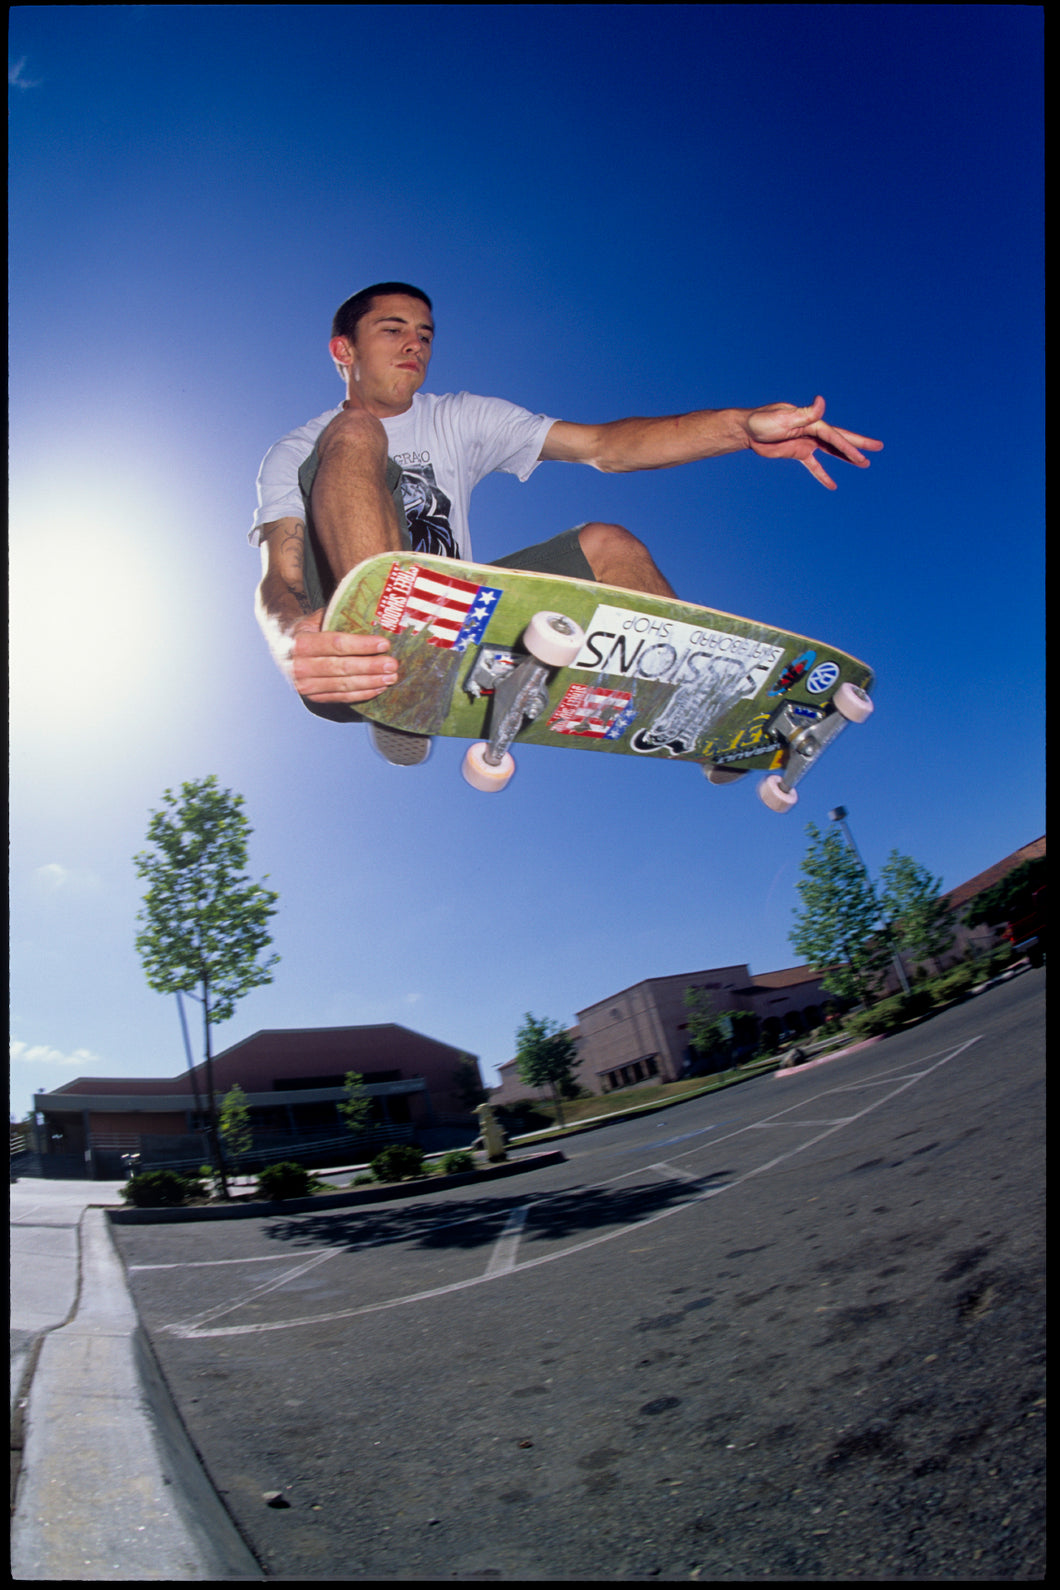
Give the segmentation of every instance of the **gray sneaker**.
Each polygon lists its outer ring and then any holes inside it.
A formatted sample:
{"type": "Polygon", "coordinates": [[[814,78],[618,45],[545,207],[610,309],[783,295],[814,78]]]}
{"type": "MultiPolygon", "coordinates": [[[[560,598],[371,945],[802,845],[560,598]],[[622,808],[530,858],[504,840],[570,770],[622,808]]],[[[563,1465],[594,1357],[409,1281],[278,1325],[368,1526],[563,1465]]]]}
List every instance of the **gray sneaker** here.
{"type": "Polygon", "coordinates": [[[431,736],[405,732],[370,721],[369,728],[374,746],[384,759],[393,765],[412,766],[425,762],[429,755],[431,746],[431,736]]]}

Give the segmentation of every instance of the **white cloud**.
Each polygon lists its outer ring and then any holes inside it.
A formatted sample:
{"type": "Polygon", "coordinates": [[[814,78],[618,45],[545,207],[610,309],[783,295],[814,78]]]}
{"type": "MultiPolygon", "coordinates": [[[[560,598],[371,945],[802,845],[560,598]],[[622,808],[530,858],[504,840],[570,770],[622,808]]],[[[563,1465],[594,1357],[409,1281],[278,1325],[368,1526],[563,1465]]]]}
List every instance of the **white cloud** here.
{"type": "Polygon", "coordinates": [[[78,1068],[82,1070],[93,1070],[105,1064],[98,1055],[87,1049],[80,1048],[68,1053],[44,1044],[29,1044],[17,1039],[10,1039],[10,1059],[12,1063],[20,1062],[78,1068]]]}
{"type": "Polygon", "coordinates": [[[79,892],[97,889],[100,885],[100,878],[89,869],[76,869],[54,862],[35,868],[33,876],[39,886],[49,893],[55,893],[62,889],[79,892]]]}
{"type": "Polygon", "coordinates": [[[70,878],[69,870],[56,863],[50,863],[36,869],[35,876],[41,883],[51,890],[58,890],[70,878]]]}
{"type": "Polygon", "coordinates": [[[39,87],[42,80],[34,80],[25,76],[25,71],[28,59],[24,56],[9,66],[9,86],[25,89],[39,87]]]}

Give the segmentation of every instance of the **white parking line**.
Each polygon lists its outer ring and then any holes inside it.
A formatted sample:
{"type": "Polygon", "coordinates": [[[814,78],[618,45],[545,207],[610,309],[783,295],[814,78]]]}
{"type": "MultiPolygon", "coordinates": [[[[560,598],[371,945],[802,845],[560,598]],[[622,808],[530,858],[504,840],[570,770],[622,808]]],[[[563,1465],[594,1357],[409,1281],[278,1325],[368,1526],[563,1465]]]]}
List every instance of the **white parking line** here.
{"type": "MultiPolygon", "coordinates": [[[[700,1202],[729,1193],[746,1182],[773,1169],[877,1109],[958,1056],[981,1039],[980,1035],[943,1054],[941,1059],[895,1081],[890,1092],[876,1097],[856,1114],[832,1125],[725,1183],[708,1188],[684,1201],[639,1221],[626,1224],[560,1250],[508,1265],[525,1222],[529,1204],[514,1210],[495,1247],[486,1271],[478,1276],[375,1303],[291,1319],[200,1329],[207,1319],[237,1310],[249,1297],[214,1310],[196,1320],[163,1327],[180,1338],[199,1338],[257,1334],[333,1322],[431,1300],[562,1260],[681,1213],[700,1202]],[[512,1238],[512,1247],[504,1251],[505,1267],[493,1267],[505,1238],[512,1238]],[[513,1223],[520,1213],[522,1218],[517,1227],[513,1223]]],[[[762,1123],[755,1122],[726,1135],[736,1136],[762,1123]]],[[[253,1289],[250,1298],[272,1287],[253,1289]]],[[[673,1166],[664,1167],[671,1174],[679,1174],[673,1166]]]]}
{"type": "Polygon", "coordinates": [[[663,1162],[652,1163],[649,1168],[668,1178],[687,1182],[696,1181],[700,1179],[696,1174],[683,1168],[663,1162]]]}
{"type": "Polygon", "coordinates": [[[504,1274],[514,1269],[519,1242],[525,1225],[530,1205],[525,1203],[511,1212],[504,1229],[495,1244],[485,1272],[486,1277],[504,1274]]]}
{"type": "Polygon", "coordinates": [[[844,1116],[815,1119],[811,1118],[802,1118],[791,1121],[784,1121],[771,1119],[750,1123],[749,1130],[761,1130],[781,1128],[789,1129],[810,1126],[838,1126],[848,1124],[857,1118],[856,1116],[844,1116]]]}

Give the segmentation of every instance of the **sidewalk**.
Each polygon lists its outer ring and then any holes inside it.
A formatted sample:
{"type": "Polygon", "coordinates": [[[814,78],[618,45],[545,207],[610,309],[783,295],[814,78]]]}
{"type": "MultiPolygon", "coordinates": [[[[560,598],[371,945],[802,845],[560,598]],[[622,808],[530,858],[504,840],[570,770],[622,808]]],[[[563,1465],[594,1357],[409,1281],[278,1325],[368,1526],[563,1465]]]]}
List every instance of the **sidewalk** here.
{"type": "MultiPolygon", "coordinates": [[[[107,1209],[121,1210],[124,1221],[258,1216],[277,1207],[267,1203],[196,1209],[127,1210],[119,1192],[125,1182],[53,1181],[34,1178],[12,1184],[10,1206],[11,1259],[12,1570],[15,1580],[265,1581],[263,1573],[215,1492],[192,1446],[137,1318],[111,1232],[107,1209]]],[[[555,1150],[440,1181],[432,1189],[419,1182],[356,1190],[285,1204],[287,1212],[407,1197],[516,1174],[563,1157],[555,1150]]]]}
{"type": "Polygon", "coordinates": [[[119,1183],[32,1180],[11,1186],[12,1313],[11,1320],[12,1458],[21,1457],[12,1521],[12,1570],[15,1580],[264,1580],[264,1576],[209,1483],[179,1419],[137,1320],[102,1206],[120,1206],[119,1183]]]}

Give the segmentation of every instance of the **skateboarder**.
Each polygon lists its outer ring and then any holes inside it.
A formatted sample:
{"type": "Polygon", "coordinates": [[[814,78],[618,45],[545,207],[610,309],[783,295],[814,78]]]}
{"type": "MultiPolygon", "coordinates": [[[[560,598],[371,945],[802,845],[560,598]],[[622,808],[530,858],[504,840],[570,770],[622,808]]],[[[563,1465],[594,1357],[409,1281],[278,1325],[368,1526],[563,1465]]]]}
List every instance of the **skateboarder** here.
{"type": "MultiPolygon", "coordinates": [[[[320,632],[324,606],[337,581],[366,556],[402,547],[470,559],[467,511],[471,489],[492,470],[508,471],[524,482],[542,461],[581,462],[608,473],[668,467],[750,448],[761,457],[796,459],[828,490],[836,487],[815,454],[822,452],[864,468],[883,443],[826,424],[822,397],[806,408],[780,403],[752,409],[705,410],[674,416],[579,424],[533,414],[501,399],[422,393],[435,337],[431,303],[425,293],[408,283],[386,282],[364,289],[343,304],[334,317],[329,352],[346,386],[346,401],[275,443],[263,461],[258,481],[259,506],[249,539],[262,549],[263,576],[257,592],[257,617],[276,661],[311,710],[350,722],[349,705],[369,700],[393,683],[398,670],[385,638],[320,632]]],[[[674,594],[643,543],[622,526],[594,521],[496,561],[507,566],[580,577],[659,595],[674,594]]]]}

